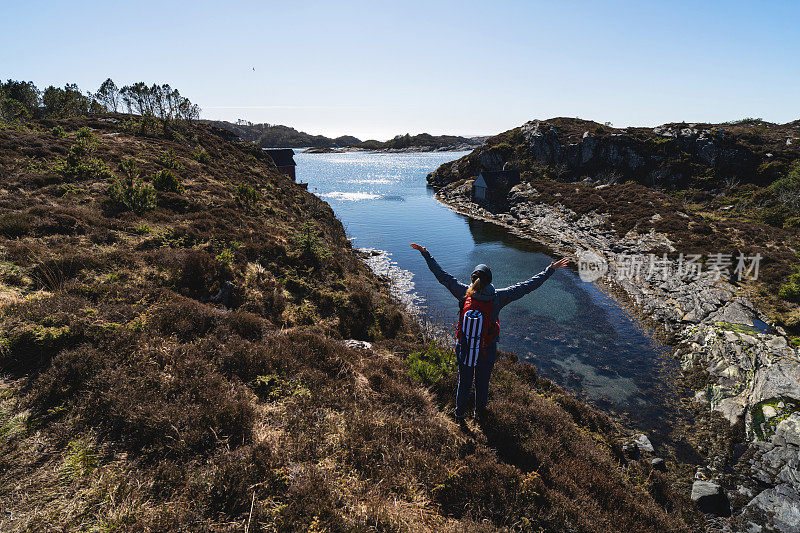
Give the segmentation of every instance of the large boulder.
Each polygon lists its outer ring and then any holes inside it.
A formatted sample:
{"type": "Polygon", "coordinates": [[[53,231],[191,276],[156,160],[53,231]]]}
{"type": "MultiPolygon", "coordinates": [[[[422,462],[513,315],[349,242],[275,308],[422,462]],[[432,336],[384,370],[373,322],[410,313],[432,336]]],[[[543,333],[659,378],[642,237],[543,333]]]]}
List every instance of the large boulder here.
{"type": "Polygon", "coordinates": [[[692,486],[691,499],[697,503],[699,509],[704,513],[711,514],[717,516],[730,516],[731,512],[730,505],[728,498],[721,486],[710,481],[696,480],[692,486]]]}

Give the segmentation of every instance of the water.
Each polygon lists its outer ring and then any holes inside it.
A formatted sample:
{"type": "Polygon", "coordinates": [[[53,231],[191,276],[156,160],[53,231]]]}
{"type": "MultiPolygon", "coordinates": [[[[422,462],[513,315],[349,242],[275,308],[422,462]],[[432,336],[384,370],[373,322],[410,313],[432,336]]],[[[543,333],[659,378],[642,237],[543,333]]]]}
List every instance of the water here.
{"type": "MultiPolygon", "coordinates": [[[[468,152],[437,152],[400,154],[358,153],[296,154],[298,180],[309,182],[309,191],[328,201],[357,247],[387,250],[399,268],[413,273],[413,285],[428,318],[450,329],[458,316],[457,301],[435,279],[419,253],[409,247],[410,241],[426,246],[441,267],[466,283],[475,264],[490,264],[496,289],[522,281],[541,271],[554,259],[544,247],[510,234],[503,228],[456,214],[435,200],[433,191],[426,186],[426,173],[468,152]]],[[[537,290],[504,308],[500,315],[501,330],[499,347],[535,364],[541,374],[584,397],[599,408],[621,415],[641,429],[659,428],[666,417],[663,372],[670,371],[674,363],[664,354],[668,351],[620,307],[593,284],[581,281],[575,270],[560,268],[537,290]]]]}

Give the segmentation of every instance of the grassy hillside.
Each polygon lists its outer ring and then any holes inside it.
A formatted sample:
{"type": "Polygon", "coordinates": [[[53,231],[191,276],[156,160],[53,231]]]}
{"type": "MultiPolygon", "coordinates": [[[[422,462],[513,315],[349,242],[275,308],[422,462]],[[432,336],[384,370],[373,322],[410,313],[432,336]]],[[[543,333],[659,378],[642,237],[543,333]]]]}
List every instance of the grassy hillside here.
{"type": "Polygon", "coordinates": [[[229,133],[207,124],[172,124],[168,132],[138,116],[109,114],[60,120],[28,120],[0,133],[0,530],[137,530],[288,531],[309,530],[449,531],[511,529],[533,531],[699,531],[704,523],[686,498],[686,487],[674,489],[667,475],[651,470],[648,460],[628,462],[622,454],[620,431],[611,423],[508,355],[499,362],[492,383],[489,420],[464,432],[444,413],[452,407],[455,379],[452,358],[446,351],[421,345],[417,326],[388,295],[388,291],[359,260],[329,206],[277,173],[269,158],[251,143],[231,143],[229,133]],[[347,349],[341,339],[372,340],[372,350],[347,349]]]}

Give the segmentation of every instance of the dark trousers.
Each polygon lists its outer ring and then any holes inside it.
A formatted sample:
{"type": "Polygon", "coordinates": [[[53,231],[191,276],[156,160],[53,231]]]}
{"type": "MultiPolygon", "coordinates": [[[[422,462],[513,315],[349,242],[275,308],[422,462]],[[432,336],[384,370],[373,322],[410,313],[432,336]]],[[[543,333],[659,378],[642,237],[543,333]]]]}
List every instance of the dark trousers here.
{"type": "Polygon", "coordinates": [[[497,355],[497,344],[493,343],[480,353],[476,366],[469,366],[459,363],[459,377],[456,398],[456,406],[455,415],[460,418],[465,416],[471,394],[473,381],[475,385],[475,407],[477,413],[485,408],[488,402],[488,388],[490,377],[497,355]]]}

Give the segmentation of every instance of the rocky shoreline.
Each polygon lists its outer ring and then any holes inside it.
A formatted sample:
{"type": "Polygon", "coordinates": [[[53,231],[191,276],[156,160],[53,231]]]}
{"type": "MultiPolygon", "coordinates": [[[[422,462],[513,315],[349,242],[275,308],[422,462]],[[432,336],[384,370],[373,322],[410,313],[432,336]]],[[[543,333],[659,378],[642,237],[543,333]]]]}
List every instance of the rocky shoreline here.
{"type": "Polygon", "coordinates": [[[653,231],[643,234],[630,232],[620,240],[613,230],[604,226],[605,216],[594,212],[580,216],[564,206],[538,203],[533,199],[537,191],[526,183],[515,186],[508,196],[508,210],[493,212],[471,201],[471,180],[449,184],[436,192],[437,199],[457,212],[504,226],[515,234],[544,244],[557,252],[580,259],[602,257],[608,271],[597,282],[624,301],[645,321],[656,325],[674,347],[673,355],[680,360],[685,375],[700,371],[708,385],[695,392],[695,401],[726,418],[733,427],[744,427],[746,448],[735,465],[724,465],[719,458],[707,457],[708,467],[697,483],[713,483],[733,501],[742,502],[722,529],[730,531],[800,531],[800,352],[791,347],[784,332],[765,325],[767,318],[756,309],[743,287],[707,271],[692,279],[673,277],[666,279],[627,278],[621,275],[624,255],[644,255],[658,245],[676,251],[667,235],[653,231]]]}

